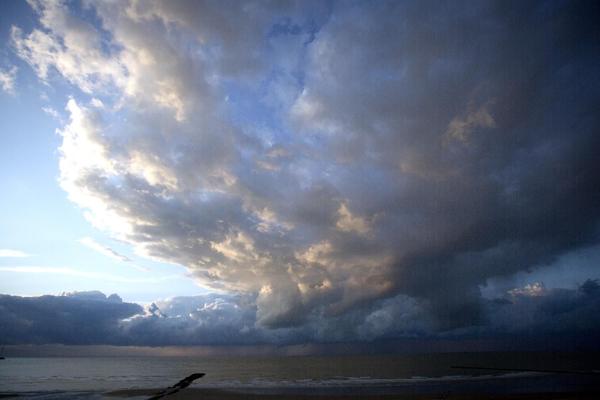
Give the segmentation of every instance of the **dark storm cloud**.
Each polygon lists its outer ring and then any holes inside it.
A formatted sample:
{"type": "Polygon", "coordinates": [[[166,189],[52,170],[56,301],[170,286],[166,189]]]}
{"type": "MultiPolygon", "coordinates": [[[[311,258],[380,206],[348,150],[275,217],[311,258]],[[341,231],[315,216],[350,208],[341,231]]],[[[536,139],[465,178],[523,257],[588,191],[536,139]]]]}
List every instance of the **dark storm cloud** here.
{"type": "Polygon", "coordinates": [[[311,73],[295,110],[298,121],[307,133],[325,131],[334,156],[349,163],[359,163],[351,180],[338,176],[345,190],[355,194],[353,205],[369,214],[382,213],[379,238],[395,250],[393,290],[428,300],[443,329],[477,322],[480,317],[479,286],[487,277],[507,275],[551,261],[557,256],[578,246],[597,243],[600,206],[600,175],[598,171],[599,123],[595,105],[600,97],[597,16],[597,7],[575,2],[566,4],[521,2],[463,4],[447,3],[434,7],[425,2],[408,3],[378,3],[367,8],[341,7],[335,19],[323,29],[314,45],[311,73]],[[371,171],[389,174],[389,178],[369,180],[371,171]]]}
{"type": "Polygon", "coordinates": [[[130,303],[123,303],[119,296],[113,294],[107,298],[104,294],[97,292],[75,292],[57,296],[25,297],[0,295],[0,335],[3,344],[13,344],[30,343],[34,344],[55,343],[83,344],[106,343],[114,343],[122,340],[119,328],[119,320],[139,313],[143,310],[139,305],[130,303]]]}
{"type": "Polygon", "coordinates": [[[489,327],[480,330],[476,336],[508,341],[517,339],[523,341],[523,348],[543,348],[544,346],[567,349],[598,349],[597,337],[600,333],[600,287],[597,280],[587,280],[577,290],[559,289],[545,289],[542,284],[530,285],[520,290],[513,290],[507,297],[488,302],[486,306],[489,327]]]}
{"type": "MultiPolygon", "coordinates": [[[[333,2],[330,9],[302,3],[269,7],[262,3],[234,3],[229,7],[183,2],[151,2],[142,10],[125,2],[92,4],[103,30],[81,21],[60,3],[34,2],[42,26],[29,34],[13,29],[14,50],[47,82],[51,68],[84,92],[100,93],[115,106],[101,109],[72,98],[67,105],[71,120],[61,129],[61,185],[95,225],[134,247],[140,254],[185,266],[201,285],[230,292],[213,312],[197,307],[178,318],[134,317],[125,324],[130,339],[144,343],[193,343],[372,339],[399,336],[422,336],[496,330],[493,320],[504,318],[480,294],[487,282],[551,264],[561,256],[598,243],[600,215],[600,113],[600,30],[597,23],[600,5],[587,2],[333,2]],[[112,43],[108,52],[99,37],[112,43]]],[[[553,294],[546,298],[575,302],[577,310],[598,307],[593,297],[553,294]]],[[[515,300],[505,310],[527,309],[528,300],[515,300]]],[[[526,328],[545,330],[543,323],[526,328]]]]}

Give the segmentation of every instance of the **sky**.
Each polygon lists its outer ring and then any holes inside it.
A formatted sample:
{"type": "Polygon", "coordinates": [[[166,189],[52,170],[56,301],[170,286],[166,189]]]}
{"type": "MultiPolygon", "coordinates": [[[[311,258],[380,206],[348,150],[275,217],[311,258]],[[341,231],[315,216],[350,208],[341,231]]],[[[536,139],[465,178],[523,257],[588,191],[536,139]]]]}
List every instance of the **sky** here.
{"type": "Polygon", "coordinates": [[[600,331],[600,77],[599,4],[579,1],[481,1],[477,2],[379,1],[79,1],[30,1],[0,3],[0,182],[0,340],[5,344],[238,345],[437,340],[508,342],[569,348],[592,347],[600,331]]]}

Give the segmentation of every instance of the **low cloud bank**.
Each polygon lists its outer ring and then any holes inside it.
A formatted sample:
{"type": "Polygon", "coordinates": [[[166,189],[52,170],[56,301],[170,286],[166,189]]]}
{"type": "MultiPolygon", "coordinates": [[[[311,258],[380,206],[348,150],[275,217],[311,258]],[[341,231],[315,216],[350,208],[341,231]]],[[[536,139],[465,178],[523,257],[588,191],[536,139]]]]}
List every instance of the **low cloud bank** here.
{"type": "Polygon", "coordinates": [[[53,343],[84,344],[104,343],[108,342],[116,343],[124,339],[120,327],[120,320],[143,311],[142,307],[137,304],[122,302],[119,296],[114,294],[107,297],[102,292],[73,292],[56,296],[24,297],[4,295],[0,296],[0,337],[3,344],[9,344],[30,343],[34,344],[53,343]]]}
{"type": "Polygon", "coordinates": [[[211,294],[189,297],[178,297],[153,303],[143,308],[137,304],[122,302],[117,295],[106,296],[99,292],[76,292],[53,296],[29,297],[0,295],[0,336],[2,344],[103,344],[136,346],[251,345],[291,345],[307,343],[359,342],[376,344],[401,340],[418,343],[446,341],[456,347],[456,343],[486,341],[488,350],[543,348],[571,350],[597,348],[595,340],[600,334],[600,286],[596,280],[588,280],[576,289],[547,289],[538,283],[511,290],[501,297],[482,300],[481,308],[485,311],[480,323],[459,329],[443,330],[423,311],[428,306],[414,299],[401,295],[355,308],[341,315],[327,315],[324,309],[311,313],[302,324],[291,328],[268,328],[259,323],[256,296],[211,294]]]}

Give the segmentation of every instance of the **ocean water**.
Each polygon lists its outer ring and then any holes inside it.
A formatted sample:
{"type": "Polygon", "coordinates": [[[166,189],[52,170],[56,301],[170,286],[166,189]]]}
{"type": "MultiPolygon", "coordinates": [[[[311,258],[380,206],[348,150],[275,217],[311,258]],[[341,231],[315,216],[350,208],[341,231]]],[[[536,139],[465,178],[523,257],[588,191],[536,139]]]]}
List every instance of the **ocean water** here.
{"type": "Polygon", "coordinates": [[[191,387],[214,388],[262,393],[337,393],[351,390],[355,393],[392,393],[477,392],[483,390],[495,392],[559,391],[596,390],[598,375],[592,375],[518,371],[499,371],[452,368],[456,366],[470,366],[496,368],[593,371],[598,367],[597,355],[541,353],[445,353],[401,356],[321,356],[275,357],[93,357],[45,358],[10,358],[0,361],[0,393],[20,393],[24,398],[47,399],[103,398],[102,393],[114,390],[141,388],[164,388],[197,371],[207,375],[199,380],[191,387]]]}

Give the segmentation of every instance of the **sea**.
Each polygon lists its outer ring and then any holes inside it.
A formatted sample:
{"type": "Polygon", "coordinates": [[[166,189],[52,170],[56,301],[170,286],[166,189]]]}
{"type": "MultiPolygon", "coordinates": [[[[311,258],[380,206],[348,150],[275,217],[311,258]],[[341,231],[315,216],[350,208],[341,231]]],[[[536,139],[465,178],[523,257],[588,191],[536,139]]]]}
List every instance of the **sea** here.
{"type": "Polygon", "coordinates": [[[396,355],[324,356],[264,356],[156,357],[89,357],[7,358],[0,361],[0,397],[17,396],[22,399],[104,399],[109,391],[147,388],[158,389],[165,388],[194,373],[201,372],[207,374],[190,387],[220,389],[249,393],[310,394],[340,394],[347,393],[371,395],[376,394],[503,393],[600,391],[600,367],[597,354],[547,353],[526,353],[451,353],[396,355]]]}

